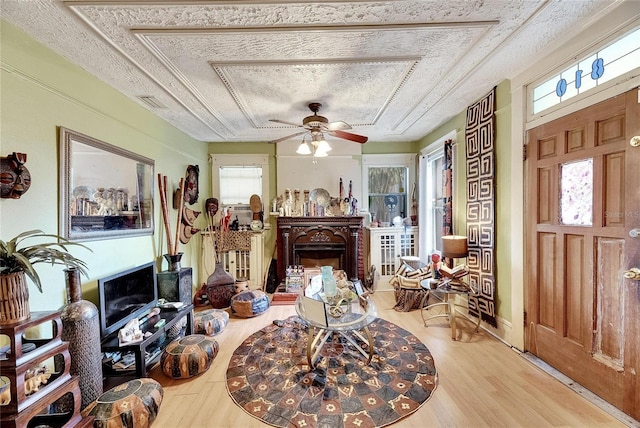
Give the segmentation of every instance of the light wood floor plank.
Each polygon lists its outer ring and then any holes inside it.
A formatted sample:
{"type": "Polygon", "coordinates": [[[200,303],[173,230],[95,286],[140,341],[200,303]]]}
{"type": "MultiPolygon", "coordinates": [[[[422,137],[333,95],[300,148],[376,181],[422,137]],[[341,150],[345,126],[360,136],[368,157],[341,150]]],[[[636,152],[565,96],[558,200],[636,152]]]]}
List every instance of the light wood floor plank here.
{"type": "MultiPolygon", "coordinates": [[[[431,320],[428,327],[424,326],[419,311],[406,313],[393,311],[394,298],[392,292],[379,291],[373,295],[380,317],[397,324],[415,335],[426,344],[434,357],[439,377],[439,384],[431,399],[416,412],[392,426],[401,428],[448,427],[620,427],[626,426],[523,358],[516,352],[484,331],[473,333],[473,323],[465,321],[460,323],[458,341],[451,340],[448,322],[445,318],[431,320]]],[[[149,375],[163,384],[165,395],[153,428],[191,427],[196,428],[250,428],[267,426],[251,416],[233,402],[226,390],[226,369],[234,351],[247,336],[278,319],[283,319],[296,314],[293,305],[271,306],[265,314],[249,319],[231,318],[226,330],[214,338],[220,343],[220,350],[211,368],[205,373],[189,380],[172,380],[163,375],[158,366],[149,375]]]]}

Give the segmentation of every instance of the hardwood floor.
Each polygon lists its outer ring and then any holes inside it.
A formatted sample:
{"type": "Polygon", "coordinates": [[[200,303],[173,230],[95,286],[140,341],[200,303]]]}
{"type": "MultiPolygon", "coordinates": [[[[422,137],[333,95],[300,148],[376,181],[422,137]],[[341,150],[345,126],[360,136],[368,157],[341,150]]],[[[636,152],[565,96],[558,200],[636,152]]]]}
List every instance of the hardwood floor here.
{"type": "MultiPolygon", "coordinates": [[[[451,340],[451,331],[445,318],[431,320],[428,328],[424,326],[419,311],[404,313],[393,311],[394,298],[392,292],[379,291],[373,295],[378,309],[378,316],[401,326],[421,339],[432,353],[439,374],[439,385],[432,397],[416,412],[393,425],[397,427],[620,427],[626,426],[538,368],[507,346],[482,330],[474,335],[472,322],[463,321],[459,323],[458,341],[451,340]]],[[[231,427],[261,427],[268,426],[246,413],[232,401],[226,390],[225,375],[231,355],[244,338],[277,319],[283,319],[296,313],[293,305],[271,306],[266,313],[250,320],[231,317],[228,327],[215,338],[221,344],[219,353],[209,370],[196,378],[178,381],[167,378],[156,365],[150,375],[164,386],[164,398],[153,428],[198,427],[226,428],[231,427]]]]}

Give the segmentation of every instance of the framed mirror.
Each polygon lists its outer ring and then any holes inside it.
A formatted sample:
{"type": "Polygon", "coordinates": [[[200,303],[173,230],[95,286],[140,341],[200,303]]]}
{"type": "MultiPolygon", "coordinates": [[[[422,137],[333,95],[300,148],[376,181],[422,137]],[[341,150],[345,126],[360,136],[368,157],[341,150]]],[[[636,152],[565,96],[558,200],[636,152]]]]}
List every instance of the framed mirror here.
{"type": "Polygon", "coordinates": [[[153,234],[154,229],[153,210],[153,191],[154,161],[150,159],[60,126],[59,130],[60,194],[60,235],[74,241],[106,239],[153,234]]]}

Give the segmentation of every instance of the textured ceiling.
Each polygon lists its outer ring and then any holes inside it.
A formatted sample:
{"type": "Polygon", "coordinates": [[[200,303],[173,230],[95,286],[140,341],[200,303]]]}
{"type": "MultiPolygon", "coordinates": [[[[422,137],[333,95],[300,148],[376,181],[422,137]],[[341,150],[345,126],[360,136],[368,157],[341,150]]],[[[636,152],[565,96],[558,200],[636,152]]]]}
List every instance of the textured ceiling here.
{"type": "Polygon", "coordinates": [[[269,141],[300,131],[294,127],[269,121],[274,118],[299,124],[309,114],[309,102],[322,102],[320,114],[332,121],[344,121],[352,126],[350,132],[368,136],[370,141],[416,141],[472,103],[498,83],[519,73],[549,48],[619,3],[610,1],[477,0],[437,1],[337,1],[312,2],[298,1],[84,1],[3,0],[1,8],[2,17],[196,139],[203,141],[269,141]],[[151,108],[139,97],[149,97],[161,106],[151,108]]]}

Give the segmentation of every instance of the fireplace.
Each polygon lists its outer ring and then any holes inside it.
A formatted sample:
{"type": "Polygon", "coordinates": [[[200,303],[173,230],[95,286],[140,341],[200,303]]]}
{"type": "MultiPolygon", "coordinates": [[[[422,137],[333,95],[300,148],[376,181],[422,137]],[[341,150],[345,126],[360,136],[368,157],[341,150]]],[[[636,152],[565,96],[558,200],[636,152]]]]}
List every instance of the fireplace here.
{"type": "Polygon", "coordinates": [[[305,267],[317,267],[327,265],[332,266],[336,269],[344,270],[350,279],[361,278],[364,274],[364,268],[362,252],[362,217],[354,216],[350,217],[278,217],[277,252],[278,282],[284,282],[286,267],[290,265],[301,265],[305,267]]]}
{"type": "Polygon", "coordinates": [[[335,269],[344,269],[347,261],[346,246],[341,244],[321,246],[300,244],[302,245],[294,245],[294,256],[293,265],[301,265],[305,267],[316,267],[328,265],[333,267],[335,269]]]}

